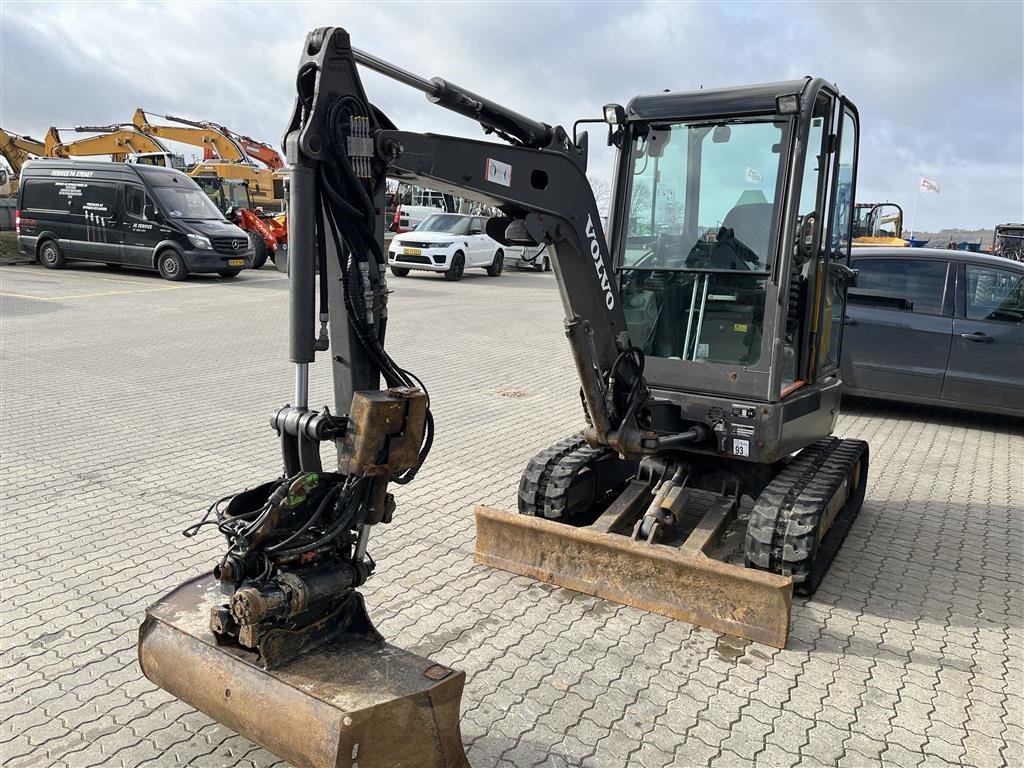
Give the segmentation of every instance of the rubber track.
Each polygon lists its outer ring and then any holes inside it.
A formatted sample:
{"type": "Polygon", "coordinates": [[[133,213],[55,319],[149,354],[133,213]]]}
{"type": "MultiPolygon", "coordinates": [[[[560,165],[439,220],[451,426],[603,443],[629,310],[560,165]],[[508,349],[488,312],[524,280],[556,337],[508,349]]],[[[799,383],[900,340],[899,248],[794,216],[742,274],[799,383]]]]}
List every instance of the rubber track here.
{"type": "Polygon", "coordinates": [[[542,513],[545,518],[555,520],[567,518],[566,509],[569,496],[569,489],[581,471],[587,466],[611,452],[605,447],[596,448],[585,445],[560,458],[551,468],[546,485],[543,490],[542,513]]]}
{"type": "Polygon", "coordinates": [[[806,448],[766,487],[756,502],[748,524],[745,546],[748,563],[759,568],[792,577],[797,594],[813,594],[846,536],[862,504],[865,480],[839,512],[824,539],[818,543],[818,527],[826,507],[853,465],[859,460],[868,461],[868,446],[864,441],[827,438],[806,448]]]}
{"type": "Polygon", "coordinates": [[[585,446],[586,442],[581,432],[566,438],[541,451],[529,461],[521,476],[518,495],[519,514],[534,516],[544,516],[544,505],[545,493],[551,473],[563,457],[585,446]]]}

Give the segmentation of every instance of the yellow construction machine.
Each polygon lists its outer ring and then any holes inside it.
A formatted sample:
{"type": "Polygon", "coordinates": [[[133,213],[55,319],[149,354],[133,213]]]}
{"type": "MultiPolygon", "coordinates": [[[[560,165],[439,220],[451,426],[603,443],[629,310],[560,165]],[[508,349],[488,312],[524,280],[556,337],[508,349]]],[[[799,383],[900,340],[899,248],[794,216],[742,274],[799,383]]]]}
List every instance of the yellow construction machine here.
{"type": "Polygon", "coordinates": [[[125,124],[115,124],[102,126],[80,126],[70,129],[77,133],[91,133],[95,135],[65,143],[57,127],[49,128],[44,140],[43,157],[65,159],[76,157],[107,155],[115,162],[128,162],[174,168],[178,170],[185,170],[184,158],[171,152],[159,140],[144,134],[125,124]]]}
{"type": "Polygon", "coordinates": [[[18,188],[18,177],[25,162],[33,157],[42,157],[45,149],[45,143],[31,137],[8,132],[0,128],[0,156],[6,161],[10,172],[7,179],[0,183],[0,196],[7,196],[15,194],[18,188]]]}
{"type": "Polygon", "coordinates": [[[242,142],[256,143],[246,137],[236,137],[224,127],[208,122],[198,122],[168,115],[161,117],[178,124],[172,125],[152,123],[144,110],[138,107],[133,115],[132,124],[137,131],[152,137],[199,147],[204,150],[204,159],[195,165],[189,172],[192,176],[205,176],[214,175],[226,181],[247,183],[250,197],[256,206],[276,211],[281,209],[283,200],[282,176],[277,176],[273,169],[260,167],[249,161],[247,147],[242,142]]]}
{"type": "Polygon", "coordinates": [[[860,247],[870,246],[879,247],[904,247],[909,245],[909,241],[903,238],[903,227],[904,215],[901,206],[886,201],[885,203],[858,203],[855,207],[853,230],[853,245],[860,247]]]}
{"type": "MultiPolygon", "coordinates": [[[[299,767],[466,766],[457,720],[465,674],[387,644],[374,628],[357,588],[388,566],[371,558],[371,531],[402,513],[388,487],[413,482],[432,448],[434,423],[426,384],[393,359],[387,345],[388,265],[439,258],[426,244],[389,253],[382,248],[387,177],[465,197],[500,210],[486,231],[505,247],[546,245],[566,314],[565,329],[581,387],[581,431],[539,452],[522,473],[518,512],[478,508],[476,554],[479,562],[780,647],[786,643],[792,592],[814,593],[859,511],[867,483],[868,445],[831,436],[841,406],[839,360],[854,207],[859,127],[858,110],[831,83],[815,78],[728,89],[656,93],[605,106],[600,123],[619,158],[606,228],[587,178],[588,137],[537,121],[440,78],[426,79],[352,47],[343,28],[310,32],[301,51],[295,106],[284,141],[289,168],[290,358],[295,367],[295,398],[271,417],[283,469],[216,503],[187,534],[214,527],[224,542],[212,570],[173,590],[149,610],[140,631],[139,662],[148,679],[299,767]],[[476,121],[506,143],[398,130],[364,93],[357,64],[422,91],[434,103],[476,121]],[[333,372],[334,408],[309,408],[309,367],[320,353],[333,372]],[[321,462],[325,443],[337,451],[329,467],[321,462]]],[[[502,269],[499,250],[490,270],[502,269]]]]}

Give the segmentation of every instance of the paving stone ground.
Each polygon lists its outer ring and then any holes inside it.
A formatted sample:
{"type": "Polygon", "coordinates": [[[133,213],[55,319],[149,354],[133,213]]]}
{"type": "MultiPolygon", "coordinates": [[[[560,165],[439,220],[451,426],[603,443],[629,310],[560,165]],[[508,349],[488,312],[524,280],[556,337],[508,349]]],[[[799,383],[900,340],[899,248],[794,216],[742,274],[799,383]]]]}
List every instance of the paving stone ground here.
{"type": "MultiPolygon", "coordinates": [[[[862,401],[845,404],[837,433],[870,441],[873,466],[862,513],[814,600],[796,599],[790,644],[784,651],[743,643],[672,620],[474,565],[471,506],[478,502],[512,507],[520,469],[531,454],[579,428],[581,416],[554,281],[549,274],[510,273],[493,280],[480,273],[453,285],[427,274],[393,282],[391,350],[431,387],[439,433],[428,464],[412,486],[400,489],[396,518],[370,541],[379,568],[365,592],[372,615],[388,640],[468,672],[461,729],[473,766],[923,766],[1017,766],[1024,765],[1022,587],[1024,527],[1024,424],[1010,419],[862,401]]],[[[150,275],[85,267],[58,273],[25,266],[0,268],[2,515],[0,526],[0,761],[5,766],[281,766],[271,755],[151,686],[138,672],[134,641],[145,607],[168,589],[210,567],[222,544],[213,533],[186,540],[179,533],[215,498],[275,475],[279,457],[267,414],[291,398],[291,369],[286,360],[286,282],[268,268],[229,282],[205,278],[174,286],[150,275]]],[[[314,369],[313,403],[328,401],[329,370],[314,369]]]]}

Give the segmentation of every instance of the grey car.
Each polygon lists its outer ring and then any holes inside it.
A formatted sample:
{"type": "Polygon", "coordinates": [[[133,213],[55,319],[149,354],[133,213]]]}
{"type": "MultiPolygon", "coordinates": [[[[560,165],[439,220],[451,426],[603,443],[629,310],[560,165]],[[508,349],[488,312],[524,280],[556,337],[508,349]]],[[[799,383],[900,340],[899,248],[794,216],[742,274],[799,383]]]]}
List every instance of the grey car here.
{"type": "Polygon", "coordinates": [[[1024,264],[983,254],[935,249],[883,248],[854,248],[850,263],[859,272],[855,287],[849,288],[842,351],[844,391],[854,395],[949,406],[1011,415],[1024,415],[1024,264]]]}

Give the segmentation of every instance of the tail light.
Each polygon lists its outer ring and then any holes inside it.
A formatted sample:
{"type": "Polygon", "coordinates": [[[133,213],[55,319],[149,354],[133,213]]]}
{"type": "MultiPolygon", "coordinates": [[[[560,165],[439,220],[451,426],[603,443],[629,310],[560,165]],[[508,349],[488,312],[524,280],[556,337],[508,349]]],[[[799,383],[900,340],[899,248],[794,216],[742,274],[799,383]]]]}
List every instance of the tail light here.
{"type": "Polygon", "coordinates": [[[15,213],[15,234],[20,236],[20,221],[21,219],[20,214],[20,210],[16,208],[15,213]]]}

